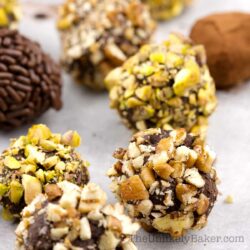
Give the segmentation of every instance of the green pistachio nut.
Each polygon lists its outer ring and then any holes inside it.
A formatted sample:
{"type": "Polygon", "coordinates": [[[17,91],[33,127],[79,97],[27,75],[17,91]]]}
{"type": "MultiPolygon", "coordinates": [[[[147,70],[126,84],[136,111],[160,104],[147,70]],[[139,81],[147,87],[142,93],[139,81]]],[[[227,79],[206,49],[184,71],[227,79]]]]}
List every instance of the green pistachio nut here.
{"type": "Polygon", "coordinates": [[[43,164],[43,163],[45,159],[45,153],[39,151],[37,147],[30,144],[28,144],[25,148],[25,156],[27,157],[27,161],[31,163],[36,163],[43,164]]]}
{"type": "Polygon", "coordinates": [[[0,196],[4,196],[5,194],[9,189],[7,186],[1,183],[0,184],[0,196]]]}
{"type": "Polygon", "coordinates": [[[9,22],[8,19],[8,18],[4,9],[0,7],[0,26],[7,26],[9,22]]]}
{"type": "Polygon", "coordinates": [[[141,100],[146,101],[150,99],[153,91],[151,86],[145,86],[138,88],[135,92],[136,96],[141,99],[141,100]]]}
{"type": "Polygon", "coordinates": [[[15,204],[18,204],[20,201],[23,195],[24,190],[23,189],[22,184],[17,181],[13,180],[12,182],[11,180],[10,186],[10,190],[9,197],[11,202],[15,204]]]}
{"type": "Polygon", "coordinates": [[[166,58],[164,54],[165,53],[159,52],[153,52],[155,53],[151,53],[149,59],[150,57],[150,60],[151,62],[156,63],[164,64],[166,60],[166,58]]]}
{"type": "Polygon", "coordinates": [[[37,124],[39,125],[34,125],[28,130],[28,134],[27,137],[30,142],[34,144],[36,144],[40,141],[39,140],[45,139],[43,140],[49,139],[51,135],[51,131],[50,130],[46,125],[42,124],[37,124]]]}
{"type": "Polygon", "coordinates": [[[22,177],[22,184],[24,191],[24,196],[25,202],[26,204],[30,204],[34,198],[38,195],[42,193],[42,186],[40,182],[36,177],[26,174],[25,173],[22,177]]]}
{"type": "Polygon", "coordinates": [[[191,60],[187,62],[186,61],[185,67],[178,72],[175,78],[175,82],[173,86],[174,91],[176,95],[180,96],[184,95],[186,91],[200,83],[200,71],[199,67],[195,61],[191,60]]]}
{"type": "Polygon", "coordinates": [[[120,76],[122,73],[122,68],[119,67],[115,69],[110,72],[105,79],[105,85],[108,90],[109,90],[113,87],[117,85],[119,85],[120,81],[120,76]]]}
{"type": "Polygon", "coordinates": [[[55,142],[54,144],[54,142],[50,140],[46,140],[42,139],[39,144],[43,149],[49,152],[52,151],[56,150],[57,146],[55,142]]]}
{"type": "Polygon", "coordinates": [[[133,120],[137,121],[144,120],[148,119],[154,116],[155,112],[155,111],[152,106],[148,105],[146,106],[141,106],[135,109],[133,117],[133,120]]]}
{"type": "Polygon", "coordinates": [[[166,56],[166,63],[168,67],[178,67],[182,66],[184,62],[183,58],[179,55],[175,53],[171,52],[168,52],[166,56]]]}
{"type": "Polygon", "coordinates": [[[49,182],[56,177],[56,174],[54,170],[50,171],[45,171],[44,173],[46,181],[47,182],[49,182]]]}
{"type": "Polygon", "coordinates": [[[56,164],[55,169],[56,170],[60,172],[65,170],[65,168],[66,164],[62,161],[60,161],[56,164]]]}
{"type": "Polygon", "coordinates": [[[156,69],[152,66],[147,64],[143,64],[140,69],[140,73],[144,76],[149,76],[153,74],[155,70],[156,69]]]}
{"type": "Polygon", "coordinates": [[[55,166],[60,160],[58,156],[54,155],[55,156],[52,156],[46,159],[44,162],[43,166],[47,169],[49,169],[55,166]]]}
{"type": "Polygon", "coordinates": [[[38,169],[35,174],[35,175],[40,181],[40,182],[44,183],[45,181],[45,175],[43,170],[42,169],[38,169]]]}
{"type": "Polygon", "coordinates": [[[127,109],[128,108],[132,108],[137,107],[143,105],[143,102],[138,99],[134,97],[129,98],[126,102],[127,109]]]}
{"type": "Polygon", "coordinates": [[[24,173],[35,173],[36,172],[37,166],[34,164],[23,164],[21,167],[21,172],[24,173]]]}
{"type": "Polygon", "coordinates": [[[75,148],[80,146],[81,142],[81,138],[79,134],[75,131],[69,131],[65,133],[62,137],[62,143],[64,144],[75,148]]]}
{"type": "Polygon", "coordinates": [[[20,168],[21,167],[21,163],[13,157],[11,156],[6,156],[4,160],[4,165],[10,169],[15,170],[20,168]]]}

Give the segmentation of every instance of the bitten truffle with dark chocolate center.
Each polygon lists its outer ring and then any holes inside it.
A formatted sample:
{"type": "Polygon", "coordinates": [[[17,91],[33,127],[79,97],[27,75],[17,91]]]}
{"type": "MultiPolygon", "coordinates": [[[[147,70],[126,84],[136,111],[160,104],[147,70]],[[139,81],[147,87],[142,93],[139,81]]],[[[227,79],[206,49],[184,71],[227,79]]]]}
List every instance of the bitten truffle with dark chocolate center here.
{"type": "Polygon", "coordinates": [[[82,159],[80,155],[76,152],[75,148],[79,146],[81,139],[77,132],[73,131],[69,131],[62,135],[52,133],[49,128],[41,124],[33,126],[29,130],[27,136],[22,136],[17,139],[12,140],[10,147],[5,150],[0,157],[0,203],[4,208],[4,213],[5,217],[14,217],[18,218],[22,209],[34,199],[39,193],[46,193],[53,200],[62,194],[55,184],[59,181],[67,180],[81,186],[85,185],[89,181],[88,162],[82,159]]]}
{"type": "Polygon", "coordinates": [[[69,249],[96,250],[137,250],[131,239],[131,237],[136,233],[139,228],[139,224],[125,215],[123,206],[119,204],[112,205],[106,204],[106,194],[95,183],[90,183],[82,189],[78,186],[65,181],[57,184],[58,189],[61,190],[61,195],[55,200],[50,201],[46,196],[42,195],[38,196],[32,203],[23,210],[22,215],[22,220],[16,230],[17,240],[17,249],[28,250],[65,250],[69,249]]]}
{"type": "Polygon", "coordinates": [[[50,108],[60,109],[62,104],[61,101],[61,78],[59,66],[46,54],[42,50],[40,46],[36,43],[23,36],[16,31],[11,31],[7,29],[0,29],[0,129],[12,129],[30,121],[42,114],[50,108]]]}
{"type": "Polygon", "coordinates": [[[171,33],[165,43],[148,45],[143,46],[138,53],[130,58],[120,67],[110,72],[106,78],[106,83],[110,90],[110,104],[112,108],[117,110],[125,124],[130,128],[137,130],[143,130],[148,128],[157,127],[165,129],[173,129],[184,127],[187,131],[201,135],[205,137],[207,128],[208,118],[213,112],[216,106],[215,86],[206,63],[206,55],[203,46],[193,44],[191,40],[180,35],[171,33]]]}
{"type": "Polygon", "coordinates": [[[76,81],[96,90],[100,90],[105,88],[103,80],[109,71],[116,67],[121,65],[128,57],[136,53],[142,45],[148,43],[155,28],[155,24],[151,17],[149,12],[145,5],[139,0],[98,0],[94,1],[88,0],[67,0],[60,10],[60,18],[58,22],[58,26],[61,32],[62,48],[63,46],[62,58],[63,64],[69,73],[70,72],[76,81]]]}
{"type": "Polygon", "coordinates": [[[127,149],[119,149],[113,154],[117,161],[108,172],[108,174],[112,181],[111,189],[128,210],[131,216],[137,218],[145,229],[169,234],[175,238],[183,236],[189,229],[201,229],[206,225],[208,217],[214,205],[218,193],[216,185],[216,170],[212,167],[216,156],[204,143],[202,139],[186,132],[185,129],[170,130],[170,131],[155,128],[139,132],[133,136],[127,149]]]}

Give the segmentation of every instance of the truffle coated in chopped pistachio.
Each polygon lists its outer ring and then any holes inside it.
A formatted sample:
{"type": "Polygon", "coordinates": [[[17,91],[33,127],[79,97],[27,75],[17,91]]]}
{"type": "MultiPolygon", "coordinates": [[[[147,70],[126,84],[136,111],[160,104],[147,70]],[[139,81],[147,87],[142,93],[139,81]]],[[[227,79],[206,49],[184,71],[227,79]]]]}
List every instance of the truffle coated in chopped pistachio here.
{"type": "Polygon", "coordinates": [[[152,34],[155,28],[155,24],[151,17],[147,7],[138,0],[99,0],[95,1],[87,0],[66,0],[64,5],[61,6],[59,16],[58,27],[61,32],[62,51],[62,62],[66,69],[73,77],[76,81],[96,90],[101,90],[105,88],[103,80],[107,74],[116,67],[121,65],[127,58],[135,54],[141,46],[149,42],[152,34]]]}
{"type": "Polygon", "coordinates": [[[17,28],[18,21],[20,20],[21,15],[21,11],[20,6],[18,2],[18,0],[0,0],[0,28],[7,27],[13,29],[17,28]]]}
{"type": "Polygon", "coordinates": [[[69,131],[62,135],[52,133],[46,125],[40,124],[31,127],[26,136],[21,136],[17,139],[12,140],[9,148],[4,151],[0,157],[0,203],[8,213],[17,218],[20,216],[20,212],[26,205],[31,203],[34,198],[41,193],[45,193],[51,196],[56,197],[61,194],[55,186],[55,183],[66,180],[81,186],[85,185],[89,181],[88,162],[81,158],[81,156],[76,152],[75,148],[79,146],[81,138],[76,131],[69,131]]]}
{"type": "Polygon", "coordinates": [[[216,106],[215,86],[206,64],[206,55],[203,47],[199,45],[193,45],[191,41],[177,34],[170,34],[168,38],[164,43],[157,45],[144,45],[139,52],[128,60],[120,67],[110,72],[105,81],[110,90],[110,103],[112,108],[117,110],[125,124],[129,127],[136,130],[142,130],[153,127],[159,127],[165,129],[179,128],[183,127],[192,132],[205,137],[207,126],[207,119],[213,112],[216,106]]]}
{"type": "Polygon", "coordinates": [[[158,20],[164,20],[172,18],[180,14],[185,6],[187,2],[187,0],[144,0],[142,1],[149,5],[150,9],[151,12],[153,17],[158,20]]]}
{"type": "Polygon", "coordinates": [[[41,194],[34,199],[32,203],[25,208],[22,213],[22,219],[16,230],[16,249],[29,250],[43,250],[47,249],[60,250],[74,249],[105,250],[138,250],[130,238],[135,234],[139,228],[139,224],[124,214],[124,207],[120,204],[111,205],[106,203],[106,193],[100,187],[93,183],[87,184],[83,189],[76,185],[66,181],[56,184],[61,193],[56,200],[49,200],[47,196],[41,194]]]}
{"type": "Polygon", "coordinates": [[[155,128],[139,132],[133,136],[127,149],[119,149],[113,154],[117,161],[108,172],[108,176],[112,179],[111,189],[117,197],[125,206],[131,216],[138,219],[145,229],[170,234],[174,239],[183,236],[189,229],[201,229],[206,225],[208,217],[214,205],[218,193],[216,185],[216,171],[213,166],[215,155],[204,142],[203,140],[189,133],[184,129],[170,130],[163,130],[159,128],[155,128]]]}

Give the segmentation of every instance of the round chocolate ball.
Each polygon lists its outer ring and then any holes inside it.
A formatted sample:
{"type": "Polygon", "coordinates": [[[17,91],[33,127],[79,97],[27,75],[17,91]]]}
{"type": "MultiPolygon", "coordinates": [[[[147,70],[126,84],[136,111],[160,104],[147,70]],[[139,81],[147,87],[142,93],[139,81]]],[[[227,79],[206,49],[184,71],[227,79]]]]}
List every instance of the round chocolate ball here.
{"type": "Polygon", "coordinates": [[[198,45],[193,45],[191,41],[179,35],[174,34],[170,34],[168,38],[164,43],[157,45],[144,45],[137,54],[129,59],[120,67],[112,71],[106,78],[106,83],[110,89],[110,94],[111,108],[116,109],[127,126],[135,130],[142,130],[153,127],[159,127],[165,129],[185,128],[193,133],[199,134],[205,137],[207,126],[207,119],[213,112],[216,106],[215,86],[206,64],[206,55],[203,47],[198,45]]]}
{"type": "Polygon", "coordinates": [[[62,104],[61,101],[61,89],[62,85],[61,81],[60,68],[48,55],[44,53],[39,45],[25,37],[16,31],[12,31],[8,29],[0,29],[0,129],[12,129],[17,127],[32,120],[51,108],[60,109],[62,104]]]}
{"type": "Polygon", "coordinates": [[[211,73],[215,80],[216,86],[219,89],[226,89],[242,83],[250,79],[250,59],[249,61],[250,53],[249,39],[250,29],[250,13],[234,12],[226,12],[224,13],[217,13],[202,18],[196,21],[191,30],[190,35],[194,42],[201,44],[203,44],[207,52],[208,64],[211,73]]]}
{"type": "Polygon", "coordinates": [[[17,249],[28,250],[45,250],[49,249],[60,250],[74,249],[125,250],[137,250],[130,237],[133,236],[139,228],[139,224],[134,221],[124,214],[124,207],[118,203],[114,205],[106,204],[106,195],[104,191],[99,188],[96,184],[90,183],[82,189],[71,183],[64,181],[56,185],[62,194],[55,200],[51,200],[47,197],[43,195],[38,196],[32,203],[23,210],[22,215],[22,220],[16,230],[17,240],[17,249]]]}
{"type": "Polygon", "coordinates": [[[28,134],[12,140],[9,148],[4,151],[0,157],[0,203],[4,208],[4,212],[6,216],[14,217],[18,218],[22,209],[34,199],[39,194],[46,193],[55,198],[60,194],[55,184],[60,181],[66,180],[81,186],[85,185],[89,181],[88,162],[82,159],[80,155],[76,152],[75,148],[79,146],[81,139],[77,132],[73,131],[68,131],[63,135],[57,134],[53,134],[47,126],[41,124],[35,125],[29,129],[28,134]]]}
{"type": "Polygon", "coordinates": [[[158,20],[163,20],[170,19],[180,14],[183,10],[185,6],[186,2],[186,0],[144,0],[142,1],[149,5],[150,10],[153,17],[158,20]]]}
{"type": "Polygon", "coordinates": [[[151,231],[151,230],[169,234],[174,238],[181,237],[190,229],[201,229],[206,225],[208,217],[214,205],[218,193],[216,185],[216,172],[213,166],[215,155],[203,141],[199,138],[187,133],[184,129],[172,130],[169,131],[158,128],[154,128],[139,132],[133,136],[127,149],[119,149],[113,154],[117,161],[107,173],[112,180],[111,189],[128,210],[131,216],[138,219],[146,230],[151,231]]]}
{"type": "Polygon", "coordinates": [[[60,10],[60,18],[58,22],[58,26],[61,32],[62,50],[62,62],[68,72],[70,72],[75,80],[95,90],[101,90],[105,88],[103,80],[106,75],[114,68],[121,65],[128,57],[136,53],[142,45],[148,43],[155,28],[155,24],[151,17],[147,8],[142,4],[140,0],[99,0],[95,1],[85,0],[67,0],[60,10]]]}
{"type": "Polygon", "coordinates": [[[13,29],[17,28],[18,22],[20,19],[21,15],[21,11],[20,6],[18,2],[18,0],[0,0],[0,28],[7,27],[13,29]]]}

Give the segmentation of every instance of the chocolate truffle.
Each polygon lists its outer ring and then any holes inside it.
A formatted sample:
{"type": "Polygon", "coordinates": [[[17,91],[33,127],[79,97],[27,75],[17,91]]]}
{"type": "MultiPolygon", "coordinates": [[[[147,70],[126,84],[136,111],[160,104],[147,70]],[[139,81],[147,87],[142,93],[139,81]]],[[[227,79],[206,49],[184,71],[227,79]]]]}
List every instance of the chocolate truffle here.
{"type": "Polygon", "coordinates": [[[164,20],[172,18],[180,14],[185,6],[185,4],[186,0],[142,0],[147,4],[148,4],[153,17],[158,20],[164,20]]]}
{"type": "Polygon", "coordinates": [[[0,0],[0,28],[7,27],[13,29],[17,28],[17,25],[19,20],[21,16],[21,12],[20,7],[17,0],[0,0]]]}
{"type": "Polygon", "coordinates": [[[36,43],[23,36],[16,31],[12,31],[8,29],[0,29],[0,129],[12,129],[30,121],[42,114],[51,107],[57,109],[57,110],[61,108],[61,80],[60,69],[58,65],[54,63],[50,57],[42,51],[41,47],[36,43]]]}
{"type": "Polygon", "coordinates": [[[39,193],[47,193],[56,198],[60,193],[55,185],[59,181],[67,180],[81,186],[85,185],[89,181],[88,162],[82,159],[80,155],[74,149],[80,145],[81,138],[76,131],[68,131],[63,135],[57,134],[53,134],[47,126],[41,124],[35,125],[29,129],[28,134],[20,137],[11,141],[10,147],[5,150],[0,157],[0,204],[3,205],[5,214],[18,218],[22,209],[34,199],[39,193]]]}
{"type": "Polygon", "coordinates": [[[200,138],[188,133],[183,129],[171,130],[169,131],[158,128],[154,128],[139,132],[133,136],[127,149],[119,149],[113,154],[117,161],[109,171],[108,174],[112,180],[111,189],[128,210],[131,216],[137,218],[146,230],[151,231],[151,230],[169,234],[174,238],[181,237],[190,229],[201,229],[206,225],[209,214],[213,207],[217,197],[216,176],[216,172],[213,166],[215,155],[204,143],[200,138]]]}
{"type": "Polygon", "coordinates": [[[222,13],[210,15],[199,20],[195,23],[191,31],[191,38],[197,43],[203,44],[207,52],[208,63],[212,76],[214,77],[217,88],[222,89],[228,88],[238,84],[250,78],[250,45],[250,14],[237,12],[230,12],[228,13],[222,13]]]}
{"type": "Polygon", "coordinates": [[[194,46],[191,41],[175,34],[171,34],[164,43],[157,45],[146,45],[134,56],[129,59],[120,67],[112,71],[106,78],[106,83],[110,89],[111,108],[116,109],[127,126],[136,130],[142,130],[153,127],[158,127],[168,129],[184,127],[189,131],[205,136],[207,127],[207,120],[214,110],[216,106],[215,86],[206,64],[206,57],[203,46],[194,46]]]}
{"type": "Polygon", "coordinates": [[[63,50],[62,59],[63,64],[68,72],[70,72],[76,81],[96,90],[101,90],[105,88],[103,80],[109,71],[116,67],[121,65],[128,57],[136,53],[142,45],[148,43],[155,28],[155,24],[151,17],[147,8],[142,4],[140,0],[99,0],[95,1],[85,0],[69,0],[60,8],[60,18],[58,24],[60,30],[63,50]]]}
{"type": "Polygon", "coordinates": [[[124,207],[118,203],[114,205],[106,204],[106,194],[96,184],[90,183],[82,189],[71,183],[65,181],[57,184],[62,194],[55,200],[51,200],[42,195],[38,196],[32,203],[23,210],[22,215],[22,220],[16,230],[17,240],[17,249],[28,250],[45,250],[49,249],[58,250],[76,249],[103,250],[135,250],[137,249],[131,240],[131,236],[133,236],[139,228],[139,224],[134,221],[124,214],[124,207]]]}

